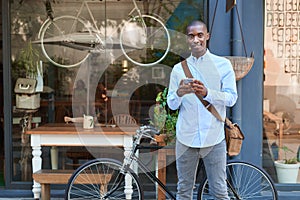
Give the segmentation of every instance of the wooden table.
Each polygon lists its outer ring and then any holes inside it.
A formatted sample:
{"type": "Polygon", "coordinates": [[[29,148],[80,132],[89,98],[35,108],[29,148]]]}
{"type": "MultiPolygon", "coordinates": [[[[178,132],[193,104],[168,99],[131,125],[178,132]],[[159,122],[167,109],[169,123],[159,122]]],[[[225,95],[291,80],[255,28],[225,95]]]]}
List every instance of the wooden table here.
{"type": "MultiPolygon", "coordinates": [[[[41,154],[42,154],[41,147],[44,146],[124,146],[124,155],[131,151],[133,142],[133,136],[138,126],[134,127],[118,127],[114,128],[110,127],[104,127],[98,126],[92,129],[83,129],[82,124],[77,126],[73,124],[47,124],[34,129],[31,129],[26,132],[31,135],[32,159],[32,169],[33,173],[41,169],[42,165],[42,161],[41,154]]],[[[41,187],[39,183],[33,180],[33,189],[32,189],[35,199],[39,198],[41,191],[41,187]]]]}

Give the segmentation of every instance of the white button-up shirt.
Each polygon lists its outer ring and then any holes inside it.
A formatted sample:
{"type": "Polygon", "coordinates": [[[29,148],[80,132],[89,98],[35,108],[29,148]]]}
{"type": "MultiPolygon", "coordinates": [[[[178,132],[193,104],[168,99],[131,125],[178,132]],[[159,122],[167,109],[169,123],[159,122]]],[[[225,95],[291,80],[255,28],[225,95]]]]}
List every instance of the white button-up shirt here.
{"type": "MultiPolygon", "coordinates": [[[[186,78],[181,63],[177,63],[173,68],[170,79],[167,101],[169,108],[173,110],[179,109],[179,114],[176,126],[176,136],[178,141],[187,146],[201,148],[215,145],[221,142],[224,138],[224,123],[215,118],[204,106],[195,94],[187,94],[181,97],[178,96],[176,92],[182,79],[186,78]]],[[[231,64],[229,60],[223,57],[217,56],[208,51],[203,56],[198,59],[192,56],[187,58],[187,64],[194,78],[203,82],[208,91],[207,96],[203,99],[214,105],[222,118],[225,119],[226,113],[226,107],[230,107],[234,105],[237,99],[237,95],[235,75],[231,64]]]]}

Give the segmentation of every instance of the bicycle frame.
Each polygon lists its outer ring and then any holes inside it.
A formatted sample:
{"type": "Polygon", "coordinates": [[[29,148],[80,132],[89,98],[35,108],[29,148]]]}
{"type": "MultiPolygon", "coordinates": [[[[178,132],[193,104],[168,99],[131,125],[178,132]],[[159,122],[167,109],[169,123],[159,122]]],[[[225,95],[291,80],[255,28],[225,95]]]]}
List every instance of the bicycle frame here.
{"type": "MultiPolygon", "coordinates": [[[[97,33],[100,33],[99,29],[96,23],[96,21],[88,5],[89,2],[94,3],[96,2],[92,1],[83,1],[80,8],[77,13],[76,18],[80,18],[79,17],[84,7],[86,7],[87,10],[89,14],[90,19],[91,18],[93,26],[95,27],[93,28],[96,28],[97,33]]],[[[136,12],[141,20],[142,20],[142,24],[144,29],[146,29],[146,25],[142,17],[142,14],[136,2],[136,0],[132,0],[134,7],[129,13],[128,16],[131,16],[136,10],[136,12]]],[[[89,28],[88,26],[87,28],[89,28]]]]}
{"type": "MultiPolygon", "coordinates": [[[[89,14],[89,16],[92,20],[93,25],[96,29],[97,33],[100,33],[99,29],[96,23],[96,20],[95,20],[93,15],[88,5],[89,2],[94,2],[92,1],[83,1],[80,8],[77,13],[76,18],[80,18],[79,17],[84,7],[86,7],[89,14]]],[[[74,24],[73,24],[72,27],[76,25],[74,24]]],[[[90,27],[85,27],[88,28],[90,27]]]]}
{"type": "MultiPolygon", "coordinates": [[[[138,164],[138,168],[142,170],[142,172],[146,174],[150,179],[153,183],[158,183],[158,184],[163,190],[165,192],[174,200],[176,199],[175,195],[167,188],[165,184],[160,181],[156,176],[151,173],[146,173],[148,170],[148,172],[151,171],[134,153],[133,157],[134,161],[138,164]]],[[[138,151],[136,150],[143,148],[141,147],[143,146],[139,145],[137,146],[135,151],[138,151]]]]}
{"type": "Polygon", "coordinates": [[[135,142],[134,148],[129,156],[124,159],[128,161],[129,162],[124,162],[122,167],[120,176],[117,178],[119,178],[116,185],[109,193],[105,195],[105,199],[107,197],[115,191],[118,187],[125,177],[125,175],[128,170],[133,163],[132,164],[133,160],[137,165],[138,163],[138,168],[142,170],[143,173],[147,175],[150,180],[154,183],[158,183],[158,184],[163,190],[163,191],[167,193],[172,200],[175,200],[176,198],[174,194],[167,188],[165,184],[160,181],[156,176],[151,173],[145,173],[151,171],[136,155],[137,150],[141,149],[144,147],[140,145],[136,143],[135,142]]]}

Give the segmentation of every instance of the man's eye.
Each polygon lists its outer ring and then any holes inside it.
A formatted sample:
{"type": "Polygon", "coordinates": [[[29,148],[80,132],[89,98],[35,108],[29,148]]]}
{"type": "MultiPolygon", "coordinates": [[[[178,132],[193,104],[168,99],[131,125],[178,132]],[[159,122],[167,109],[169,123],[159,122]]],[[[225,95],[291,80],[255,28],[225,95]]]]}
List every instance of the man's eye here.
{"type": "Polygon", "coordinates": [[[199,34],[198,36],[199,38],[203,38],[205,36],[203,34],[199,34]]]}
{"type": "Polygon", "coordinates": [[[188,39],[193,39],[195,37],[192,35],[188,35],[188,39]]]}

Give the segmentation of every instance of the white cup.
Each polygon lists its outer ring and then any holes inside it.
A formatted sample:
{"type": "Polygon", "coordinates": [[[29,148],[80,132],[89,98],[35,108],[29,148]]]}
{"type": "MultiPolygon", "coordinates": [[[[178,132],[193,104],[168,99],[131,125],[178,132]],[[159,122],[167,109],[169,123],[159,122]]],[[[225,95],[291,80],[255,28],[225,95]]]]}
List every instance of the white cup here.
{"type": "Polygon", "coordinates": [[[90,129],[94,128],[94,120],[93,116],[85,115],[84,114],[83,127],[85,129],[90,129]]]}

